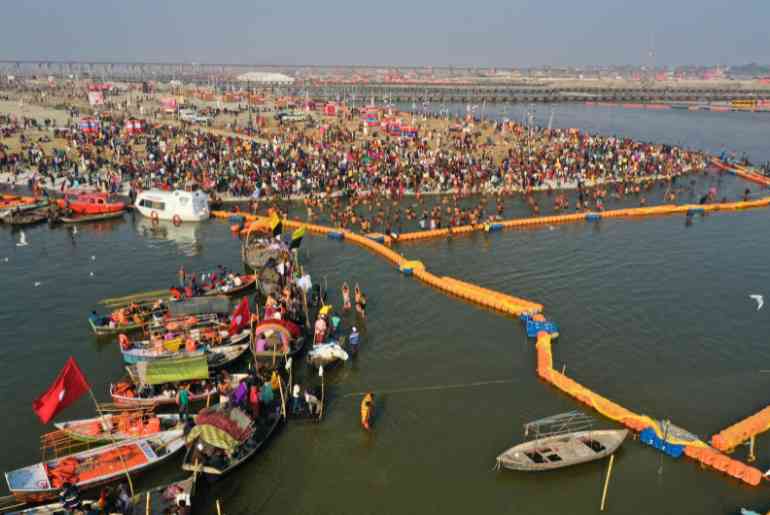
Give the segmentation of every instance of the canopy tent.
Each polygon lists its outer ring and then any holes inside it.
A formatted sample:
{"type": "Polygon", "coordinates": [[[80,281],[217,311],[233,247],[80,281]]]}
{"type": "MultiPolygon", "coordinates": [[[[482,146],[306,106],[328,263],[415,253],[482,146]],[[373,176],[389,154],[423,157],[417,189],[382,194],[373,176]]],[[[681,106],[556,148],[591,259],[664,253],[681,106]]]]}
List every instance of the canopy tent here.
{"type": "Polygon", "coordinates": [[[189,357],[152,360],[140,362],[127,368],[129,374],[136,383],[143,385],[153,385],[192,380],[204,380],[209,378],[209,372],[207,359],[205,355],[189,357]]]}
{"type": "Polygon", "coordinates": [[[182,301],[169,303],[169,312],[172,317],[176,317],[192,315],[209,314],[230,314],[230,300],[224,296],[213,296],[211,297],[197,297],[182,301]]]}
{"type": "Polygon", "coordinates": [[[269,330],[276,330],[283,333],[287,333],[286,336],[290,338],[298,338],[301,334],[301,329],[297,324],[289,320],[276,319],[266,320],[259,324],[255,328],[255,336],[269,330]]]}

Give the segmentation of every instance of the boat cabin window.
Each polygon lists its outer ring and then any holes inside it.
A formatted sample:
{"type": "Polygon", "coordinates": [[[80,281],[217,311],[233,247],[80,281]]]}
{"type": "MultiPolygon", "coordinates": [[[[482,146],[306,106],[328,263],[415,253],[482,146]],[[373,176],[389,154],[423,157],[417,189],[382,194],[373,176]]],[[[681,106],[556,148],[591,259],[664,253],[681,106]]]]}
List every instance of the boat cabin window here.
{"type": "Polygon", "coordinates": [[[587,438],[581,440],[581,442],[595,452],[599,453],[605,450],[605,448],[599,441],[587,438]]]}
{"type": "Polygon", "coordinates": [[[139,204],[142,207],[163,211],[165,208],[165,203],[163,202],[146,199],[142,199],[139,204]]]}

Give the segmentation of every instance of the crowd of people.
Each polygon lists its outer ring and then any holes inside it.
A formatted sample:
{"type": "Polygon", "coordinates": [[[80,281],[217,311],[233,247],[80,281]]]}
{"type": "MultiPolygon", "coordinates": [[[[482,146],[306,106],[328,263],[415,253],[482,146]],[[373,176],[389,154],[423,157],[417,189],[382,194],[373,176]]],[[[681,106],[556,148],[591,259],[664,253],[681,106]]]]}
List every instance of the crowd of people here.
{"type": "MultiPolygon", "coordinates": [[[[214,197],[262,200],[304,197],[309,217],[327,207],[335,223],[366,230],[395,228],[406,219],[419,221],[420,227],[429,228],[479,222],[502,215],[505,196],[523,194],[535,214],[540,209],[532,194],[536,190],[578,189],[581,197],[575,208],[602,208],[604,199],[642,192],[646,181],[671,179],[705,168],[708,157],[702,153],[668,145],[644,143],[626,138],[593,135],[576,130],[527,127],[510,121],[444,120],[426,117],[415,137],[391,136],[384,126],[371,127],[356,110],[324,121],[323,130],[298,124],[272,124],[260,130],[258,139],[185,125],[167,123],[147,124],[141,133],[127,134],[122,119],[102,118],[98,128],[87,134],[79,129],[75,110],[71,110],[67,127],[55,127],[50,120],[37,121],[9,116],[0,119],[4,138],[22,137],[19,149],[0,146],[0,175],[6,173],[6,182],[25,182],[30,188],[64,190],[86,186],[131,195],[149,188],[178,189],[200,187],[214,197]],[[495,207],[460,207],[458,199],[481,194],[495,200],[495,207]],[[415,194],[417,203],[393,216],[386,203],[408,194],[415,194]],[[450,200],[426,209],[421,196],[428,193],[447,193],[450,200]],[[44,143],[27,134],[44,132],[44,143]]],[[[564,195],[556,195],[552,204],[557,211],[571,207],[564,195]]]]}

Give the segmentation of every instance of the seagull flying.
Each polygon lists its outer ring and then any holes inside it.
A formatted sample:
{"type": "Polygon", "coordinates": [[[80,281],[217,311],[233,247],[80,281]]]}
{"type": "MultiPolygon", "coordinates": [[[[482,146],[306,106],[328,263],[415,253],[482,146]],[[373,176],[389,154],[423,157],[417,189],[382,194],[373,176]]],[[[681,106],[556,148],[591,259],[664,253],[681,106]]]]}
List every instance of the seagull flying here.
{"type": "Polygon", "coordinates": [[[757,311],[761,310],[763,306],[764,302],[763,295],[757,294],[750,294],[749,297],[757,302],[757,311]]]}

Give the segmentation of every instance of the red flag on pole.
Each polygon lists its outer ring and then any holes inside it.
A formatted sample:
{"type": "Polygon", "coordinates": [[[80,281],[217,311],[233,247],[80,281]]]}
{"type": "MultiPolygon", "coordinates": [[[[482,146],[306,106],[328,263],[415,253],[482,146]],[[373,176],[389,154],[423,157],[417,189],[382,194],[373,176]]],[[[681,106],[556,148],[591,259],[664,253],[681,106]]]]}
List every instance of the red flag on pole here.
{"type": "Polygon", "coordinates": [[[90,390],[90,386],[74,359],[70,357],[58,376],[54,382],[45,393],[33,402],[33,409],[38,416],[42,423],[46,424],[58,413],[70,405],[84,394],[90,390]]]}
{"type": "Polygon", "coordinates": [[[240,303],[231,316],[231,320],[229,334],[231,336],[238,333],[248,326],[250,321],[250,309],[247,297],[243,297],[240,303]]]}

